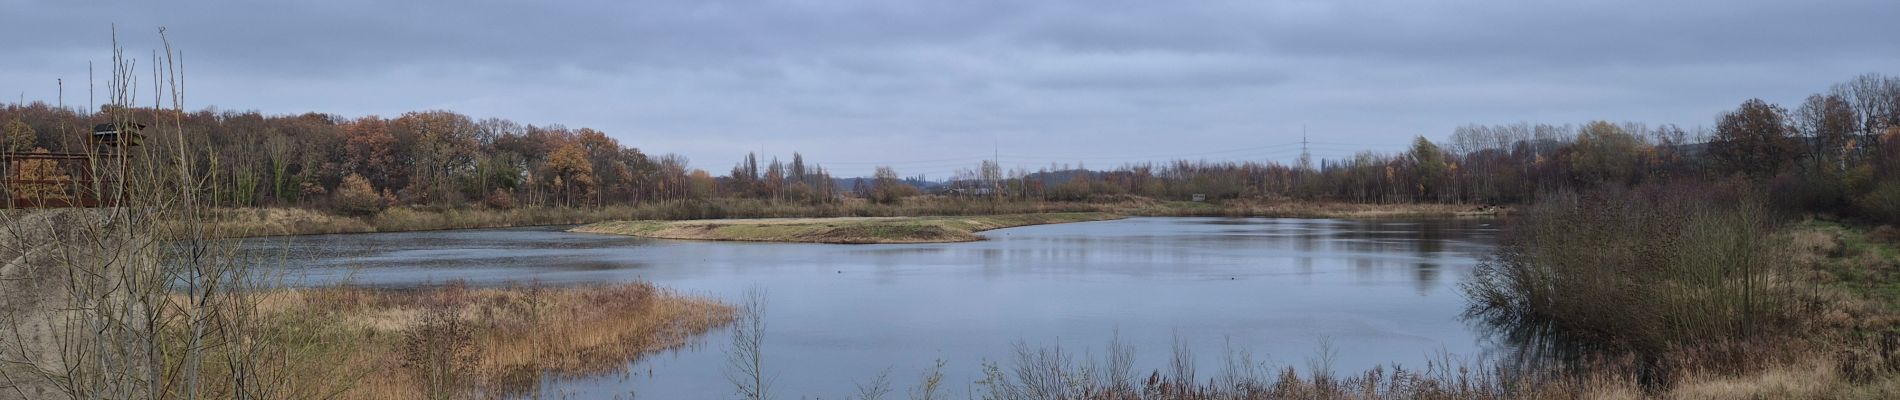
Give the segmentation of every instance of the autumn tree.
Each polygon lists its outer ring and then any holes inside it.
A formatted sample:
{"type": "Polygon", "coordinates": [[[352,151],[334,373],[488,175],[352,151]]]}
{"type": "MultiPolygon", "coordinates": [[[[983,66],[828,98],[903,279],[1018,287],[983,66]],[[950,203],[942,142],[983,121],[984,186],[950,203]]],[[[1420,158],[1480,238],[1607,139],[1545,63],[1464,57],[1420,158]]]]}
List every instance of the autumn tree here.
{"type": "Polygon", "coordinates": [[[374,185],[386,188],[396,184],[406,183],[401,179],[404,175],[397,157],[397,140],[389,131],[387,122],[383,119],[372,116],[358,119],[344,125],[342,132],[344,139],[344,168],[351,173],[360,175],[374,185]]]}
{"type": "Polygon", "coordinates": [[[1623,127],[1606,121],[1593,121],[1582,128],[1564,156],[1573,183],[1585,187],[1608,183],[1628,185],[1636,182],[1641,174],[1649,149],[1642,139],[1623,127]]]}
{"type": "Polygon", "coordinates": [[[4,130],[4,143],[0,143],[0,151],[9,152],[26,152],[34,148],[37,140],[37,134],[33,127],[18,119],[14,119],[7,122],[0,130],[4,130]]]}
{"type": "Polygon", "coordinates": [[[1709,145],[1709,150],[1720,171],[1743,174],[1757,180],[1765,179],[1779,172],[1798,156],[1797,144],[1789,137],[1794,130],[1787,119],[1785,109],[1758,99],[1746,100],[1737,110],[1723,114],[1717,125],[1716,135],[1709,145]]]}
{"type": "Polygon", "coordinates": [[[584,150],[576,144],[569,144],[555,149],[549,156],[547,167],[553,177],[552,184],[564,199],[565,205],[572,206],[574,199],[578,196],[584,196],[594,189],[595,181],[593,166],[586,157],[584,150]]]}
{"type": "Polygon", "coordinates": [[[333,201],[338,209],[352,214],[363,215],[370,215],[381,211],[385,206],[385,199],[379,195],[368,179],[358,174],[352,173],[344,178],[337,188],[333,201]]]}
{"type": "Polygon", "coordinates": [[[1416,186],[1416,197],[1422,199],[1433,199],[1440,195],[1444,188],[1449,174],[1449,167],[1444,153],[1436,144],[1421,136],[1416,138],[1408,154],[1413,170],[1413,181],[1416,186]]]}
{"type": "Polygon", "coordinates": [[[701,198],[712,197],[718,195],[719,186],[717,180],[709,172],[702,169],[694,169],[687,175],[686,184],[687,196],[695,198],[701,198]]]}
{"type": "Polygon", "coordinates": [[[618,141],[608,136],[603,132],[589,128],[581,128],[576,133],[575,139],[592,167],[595,184],[600,190],[591,191],[597,203],[603,203],[611,190],[621,190],[630,191],[635,178],[634,173],[635,164],[644,162],[644,155],[633,149],[624,148],[618,141]]]}
{"type": "Polygon", "coordinates": [[[474,155],[477,151],[475,123],[468,117],[448,111],[408,112],[391,122],[392,134],[400,143],[406,140],[409,144],[407,154],[398,154],[413,170],[410,181],[404,186],[405,195],[413,201],[433,201],[446,200],[446,196],[454,192],[455,187],[450,184],[455,175],[474,168],[474,155]]]}

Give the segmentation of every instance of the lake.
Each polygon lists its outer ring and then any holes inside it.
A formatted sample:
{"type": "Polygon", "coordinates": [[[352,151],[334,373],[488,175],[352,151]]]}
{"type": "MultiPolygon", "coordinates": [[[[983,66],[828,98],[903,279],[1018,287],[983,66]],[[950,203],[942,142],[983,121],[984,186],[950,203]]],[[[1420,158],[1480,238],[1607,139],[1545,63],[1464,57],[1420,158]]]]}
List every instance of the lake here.
{"type": "MultiPolygon", "coordinates": [[[[899,396],[939,359],[944,360],[949,391],[957,398],[972,389],[986,360],[1008,367],[1016,344],[1062,348],[1081,360],[1102,352],[1115,336],[1136,348],[1138,375],[1166,366],[1176,339],[1192,348],[1203,377],[1216,375],[1229,349],[1244,349],[1269,366],[1307,368],[1323,349],[1331,349],[1330,366],[1345,373],[1393,363],[1416,369],[1444,355],[1478,359],[1489,351],[1481,333],[1459,318],[1466,302],[1457,287],[1493,247],[1497,230],[1492,220],[1346,220],[1239,218],[1134,218],[1123,220],[1013,228],[986,232],[987,241],[945,244],[847,245],[673,241],[562,232],[560,227],[306,236],[247,240],[246,248],[281,253],[297,284],[315,285],[347,280],[363,285],[412,286],[463,280],[475,285],[538,282],[560,284],[646,280],[684,293],[709,295],[737,303],[751,287],[766,292],[765,364],[775,377],[773,392],[779,398],[842,398],[887,368],[899,396]]],[[[545,395],[583,398],[725,398],[733,392],[723,373],[726,330],[707,335],[697,345],[636,360],[625,374],[545,382],[545,395]]]]}

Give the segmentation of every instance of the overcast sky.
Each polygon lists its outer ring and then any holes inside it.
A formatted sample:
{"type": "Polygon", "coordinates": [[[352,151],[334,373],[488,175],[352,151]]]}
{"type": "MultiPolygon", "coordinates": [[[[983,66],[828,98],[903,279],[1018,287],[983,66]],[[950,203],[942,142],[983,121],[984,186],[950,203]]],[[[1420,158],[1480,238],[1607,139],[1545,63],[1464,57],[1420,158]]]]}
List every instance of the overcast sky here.
{"type": "Polygon", "coordinates": [[[596,128],[650,153],[679,153],[706,169],[722,172],[749,150],[788,155],[794,149],[844,175],[866,174],[878,162],[937,178],[999,152],[1005,167],[1084,162],[1093,167],[1169,157],[1293,160],[1303,124],[1311,133],[1315,157],[1340,157],[1360,149],[1395,151],[1417,134],[1439,140],[1466,123],[1624,121],[1710,126],[1717,114],[1753,96],[1788,105],[1862,72],[1900,74],[1900,1],[1225,1],[1003,0],[643,1],[553,2],[452,0],[263,2],[257,1],[0,1],[0,91],[52,102],[57,78],[67,79],[67,103],[84,104],[87,61],[109,62],[110,24],[116,21],[129,54],[143,54],[157,46],[156,30],[163,25],[187,58],[188,108],[253,109],[269,113],[323,112],[348,116],[440,109],[522,122],[596,128]]]}

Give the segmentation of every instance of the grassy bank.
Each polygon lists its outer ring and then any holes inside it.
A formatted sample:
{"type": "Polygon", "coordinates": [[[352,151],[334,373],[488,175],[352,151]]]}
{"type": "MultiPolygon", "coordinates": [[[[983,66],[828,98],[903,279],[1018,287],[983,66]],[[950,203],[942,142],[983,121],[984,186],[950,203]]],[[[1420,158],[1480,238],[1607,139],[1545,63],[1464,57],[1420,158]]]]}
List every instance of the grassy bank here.
{"type": "Polygon", "coordinates": [[[744,219],[673,221],[621,221],[597,223],[575,228],[572,232],[612,234],[668,239],[853,244],[890,243],[943,243],[983,240],[976,232],[1011,227],[1118,219],[1123,217],[1115,214],[1091,212],[968,216],[804,218],[744,219]]]}
{"type": "Polygon", "coordinates": [[[1809,220],[1801,224],[1790,240],[1794,245],[1804,250],[1799,261],[1816,267],[1822,283],[1830,287],[1847,291],[1889,309],[1900,309],[1900,230],[1892,226],[1872,226],[1828,220],[1809,220]]]}
{"type": "Polygon", "coordinates": [[[1291,217],[1296,218],[1413,218],[1490,217],[1508,214],[1509,209],[1459,204],[1374,204],[1248,200],[1213,202],[1164,201],[1131,196],[1119,196],[1084,202],[1029,202],[941,197],[915,197],[898,204],[878,204],[856,199],[824,204],[735,199],[692,200],[587,208],[530,207],[507,209],[452,208],[391,208],[372,215],[359,216],[335,214],[306,208],[230,208],[211,211],[204,225],[214,236],[239,237],[338,233],[355,233],[582,224],[621,220],[685,220],[708,219],[952,216],[1074,212],[1102,212],[1141,216],[1291,217]]]}
{"type": "Polygon", "coordinates": [[[1113,209],[1117,212],[1141,216],[1265,217],[1282,218],[1328,218],[1351,219],[1402,218],[1489,218],[1509,215],[1514,209],[1488,205],[1425,203],[1361,203],[1306,201],[1231,200],[1215,203],[1172,201],[1132,201],[1113,209]]]}
{"type": "MultiPolygon", "coordinates": [[[[282,380],[274,387],[286,390],[267,397],[417,398],[515,397],[539,391],[542,376],[587,376],[615,372],[642,355],[687,344],[691,337],[731,322],[734,309],[713,300],[671,293],[643,282],[602,286],[471,288],[456,285],[422,289],[384,290],[357,288],[294,289],[258,294],[256,314],[263,330],[272,331],[268,345],[284,348],[282,370],[259,372],[282,380]]],[[[230,346],[226,351],[241,351],[245,346],[230,346]]]]}

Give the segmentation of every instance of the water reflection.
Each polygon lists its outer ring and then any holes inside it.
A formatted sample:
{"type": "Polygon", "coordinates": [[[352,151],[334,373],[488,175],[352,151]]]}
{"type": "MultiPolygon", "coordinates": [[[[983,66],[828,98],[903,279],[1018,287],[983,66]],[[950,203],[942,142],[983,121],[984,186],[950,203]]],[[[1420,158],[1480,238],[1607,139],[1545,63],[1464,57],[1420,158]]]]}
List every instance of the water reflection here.
{"type": "Polygon", "coordinates": [[[1415,282],[1417,290],[1420,295],[1426,295],[1437,286],[1440,272],[1440,265],[1430,262],[1420,262],[1415,266],[1416,276],[1415,282]]]}
{"type": "Polygon", "coordinates": [[[1472,328],[1487,345],[1488,357],[1500,365],[1516,370],[1528,370],[1552,367],[1570,368],[1581,367],[1589,358],[1613,354],[1605,349],[1594,346],[1589,342],[1574,339],[1559,333],[1557,329],[1546,321],[1534,319],[1510,310],[1470,307],[1464,317],[1472,328]]]}
{"type": "MultiPolygon", "coordinates": [[[[1436,351],[1478,355],[1484,346],[1472,327],[1459,319],[1466,303],[1455,287],[1492,246],[1495,233],[1486,221],[1359,221],[1246,218],[1137,218],[1125,220],[1015,228],[988,233],[991,240],[969,243],[853,246],[670,241],[568,233],[542,228],[299,237],[284,243],[246,242],[257,251],[289,251],[289,268],[311,285],[350,279],[369,285],[403,286],[462,279],[478,285],[535,280],[553,284],[645,280],[682,291],[732,299],[756,285],[769,292],[768,365],[778,372],[782,397],[841,397],[858,382],[892,366],[898,387],[940,357],[947,362],[949,382],[973,382],[983,360],[1005,360],[1013,342],[1098,348],[1117,332],[1138,349],[1137,368],[1160,368],[1176,334],[1207,355],[1229,341],[1291,364],[1311,354],[1320,337],[1331,337],[1341,350],[1334,364],[1344,371],[1391,363],[1419,366],[1436,351]]],[[[703,398],[728,393],[721,369],[724,332],[705,337],[708,346],[649,357],[630,366],[641,373],[577,379],[549,379],[547,393],[603,394],[637,392],[644,398],[703,398]]],[[[1217,370],[1218,357],[1201,357],[1207,371],[1217,370]]]]}

